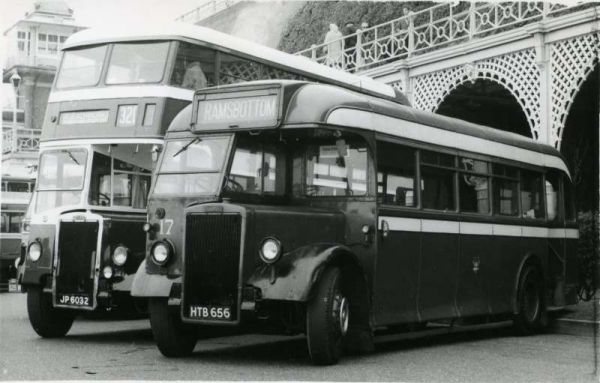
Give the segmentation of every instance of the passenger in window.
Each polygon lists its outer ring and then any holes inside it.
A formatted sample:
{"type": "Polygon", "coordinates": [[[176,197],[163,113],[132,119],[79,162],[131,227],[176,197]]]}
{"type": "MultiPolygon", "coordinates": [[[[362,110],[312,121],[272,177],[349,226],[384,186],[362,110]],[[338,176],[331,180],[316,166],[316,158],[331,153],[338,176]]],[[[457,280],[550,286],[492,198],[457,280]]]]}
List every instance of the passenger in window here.
{"type": "Polygon", "coordinates": [[[183,78],[182,85],[183,87],[196,90],[197,89],[205,88],[208,82],[199,62],[196,61],[187,66],[186,71],[183,78]]]}

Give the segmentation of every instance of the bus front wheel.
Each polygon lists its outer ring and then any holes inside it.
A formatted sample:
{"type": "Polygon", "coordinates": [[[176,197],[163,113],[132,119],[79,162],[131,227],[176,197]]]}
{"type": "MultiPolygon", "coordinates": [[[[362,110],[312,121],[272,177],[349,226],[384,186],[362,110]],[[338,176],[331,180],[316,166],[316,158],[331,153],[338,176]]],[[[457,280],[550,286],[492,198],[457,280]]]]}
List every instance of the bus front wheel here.
{"type": "Polygon", "coordinates": [[[43,293],[42,286],[28,287],[27,294],[27,308],[29,320],[35,332],[42,337],[47,338],[63,337],[70,329],[75,317],[75,313],[66,309],[58,309],[53,307],[52,302],[51,294],[43,293]]]}
{"type": "Polygon", "coordinates": [[[187,328],[178,315],[170,311],[167,303],[167,299],[163,298],[154,298],[149,301],[149,310],[151,327],[155,341],[160,352],[167,357],[183,357],[191,354],[197,341],[197,337],[191,329],[187,328]]]}
{"type": "Polygon", "coordinates": [[[542,329],[544,321],[546,315],[545,311],[542,282],[542,277],[537,267],[528,264],[523,270],[519,279],[519,283],[517,293],[517,313],[514,318],[515,328],[519,334],[526,335],[538,332],[542,329]]]}
{"type": "Polygon", "coordinates": [[[341,352],[344,339],[348,329],[350,312],[350,303],[347,297],[343,294],[341,281],[342,275],[338,268],[327,268],[317,284],[315,293],[308,304],[306,329],[309,354],[313,362],[320,365],[330,365],[338,362],[341,352]]]}

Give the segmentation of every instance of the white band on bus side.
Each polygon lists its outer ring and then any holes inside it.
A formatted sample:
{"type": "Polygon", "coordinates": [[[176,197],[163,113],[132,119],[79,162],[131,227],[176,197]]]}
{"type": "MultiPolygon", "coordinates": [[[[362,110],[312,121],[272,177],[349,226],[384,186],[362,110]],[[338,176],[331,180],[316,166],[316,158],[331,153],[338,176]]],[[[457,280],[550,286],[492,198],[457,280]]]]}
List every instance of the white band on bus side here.
{"type": "Polygon", "coordinates": [[[98,88],[92,88],[65,90],[53,90],[49,96],[48,103],[61,102],[65,101],[105,99],[136,98],[156,97],[157,98],[169,98],[192,101],[194,93],[194,90],[170,86],[158,85],[120,85],[116,86],[110,86],[98,88]]]}
{"type": "Polygon", "coordinates": [[[371,130],[417,141],[439,145],[491,156],[559,169],[569,174],[568,168],[560,158],[494,141],[429,126],[357,109],[340,108],[335,110],[328,116],[327,123],[371,130]]]}
{"type": "Polygon", "coordinates": [[[390,230],[395,231],[454,234],[479,235],[544,238],[562,238],[577,239],[579,235],[578,229],[562,228],[550,228],[500,224],[480,223],[437,220],[384,216],[380,216],[378,220],[378,227],[382,228],[382,221],[386,221],[390,230]]]}

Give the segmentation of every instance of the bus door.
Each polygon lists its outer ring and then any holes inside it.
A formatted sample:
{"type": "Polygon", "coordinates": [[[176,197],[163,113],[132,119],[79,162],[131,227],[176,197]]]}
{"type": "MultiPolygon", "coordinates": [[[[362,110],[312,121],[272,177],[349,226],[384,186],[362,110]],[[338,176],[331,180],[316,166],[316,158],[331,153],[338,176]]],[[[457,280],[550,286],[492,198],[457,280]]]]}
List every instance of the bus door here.
{"type": "Polygon", "coordinates": [[[457,307],[462,317],[485,314],[489,312],[488,288],[495,288],[487,282],[494,276],[495,269],[503,266],[496,262],[497,256],[490,245],[493,241],[493,224],[489,221],[491,212],[490,199],[490,171],[488,162],[472,158],[458,157],[458,179],[459,205],[462,216],[460,224],[460,244],[458,274],[457,307]]]}
{"type": "Polygon", "coordinates": [[[378,226],[380,231],[374,281],[374,291],[373,312],[378,325],[418,322],[418,284],[421,244],[420,219],[406,216],[418,206],[416,187],[416,150],[381,141],[378,143],[377,160],[378,164],[377,183],[377,192],[379,209],[378,226]]]}
{"type": "Polygon", "coordinates": [[[455,163],[456,157],[452,155],[429,151],[419,150],[420,191],[422,211],[421,230],[421,258],[419,280],[419,304],[422,321],[434,319],[453,317],[458,315],[455,302],[458,280],[457,268],[459,245],[459,223],[456,211],[456,194],[455,183],[456,178],[455,163]]]}

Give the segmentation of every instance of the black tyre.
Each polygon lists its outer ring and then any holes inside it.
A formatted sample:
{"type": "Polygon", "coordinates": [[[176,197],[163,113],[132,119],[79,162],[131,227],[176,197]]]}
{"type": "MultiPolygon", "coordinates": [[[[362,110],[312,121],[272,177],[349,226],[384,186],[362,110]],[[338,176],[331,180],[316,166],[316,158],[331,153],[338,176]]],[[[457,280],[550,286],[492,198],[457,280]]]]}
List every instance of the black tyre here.
{"type": "Polygon", "coordinates": [[[340,357],[345,336],[348,330],[350,315],[350,303],[342,290],[341,271],[337,268],[328,268],[318,282],[315,293],[308,305],[306,329],[309,354],[313,362],[320,365],[329,365],[337,363],[340,357]]]}
{"type": "Polygon", "coordinates": [[[27,288],[27,307],[29,320],[35,332],[42,337],[47,338],[51,338],[62,337],[68,332],[72,325],[76,313],[67,309],[53,308],[51,294],[44,293],[40,286],[27,288]]]}
{"type": "Polygon", "coordinates": [[[154,298],[149,300],[149,305],[150,321],[153,335],[159,350],[165,357],[183,357],[191,354],[195,346],[197,339],[195,332],[190,328],[185,325],[177,314],[169,310],[166,298],[154,298]]]}
{"type": "Polygon", "coordinates": [[[531,265],[526,265],[520,275],[517,293],[517,313],[514,318],[514,323],[516,331],[523,335],[527,335],[541,331],[544,326],[546,316],[543,291],[542,277],[538,268],[531,265]]]}

